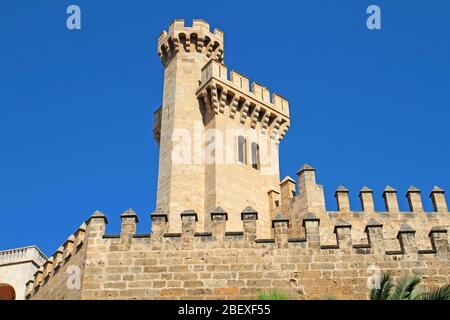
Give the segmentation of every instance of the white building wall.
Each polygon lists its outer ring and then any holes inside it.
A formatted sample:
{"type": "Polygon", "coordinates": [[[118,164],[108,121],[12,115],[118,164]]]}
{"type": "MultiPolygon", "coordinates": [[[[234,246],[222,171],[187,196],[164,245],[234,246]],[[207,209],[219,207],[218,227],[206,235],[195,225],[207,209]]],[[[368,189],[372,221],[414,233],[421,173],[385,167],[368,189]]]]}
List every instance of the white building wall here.
{"type": "Polygon", "coordinates": [[[23,300],[25,296],[26,283],[33,278],[34,273],[38,270],[38,268],[44,264],[47,259],[45,255],[35,246],[33,246],[0,251],[0,283],[5,283],[11,285],[15,291],[17,300],[23,300]]]}

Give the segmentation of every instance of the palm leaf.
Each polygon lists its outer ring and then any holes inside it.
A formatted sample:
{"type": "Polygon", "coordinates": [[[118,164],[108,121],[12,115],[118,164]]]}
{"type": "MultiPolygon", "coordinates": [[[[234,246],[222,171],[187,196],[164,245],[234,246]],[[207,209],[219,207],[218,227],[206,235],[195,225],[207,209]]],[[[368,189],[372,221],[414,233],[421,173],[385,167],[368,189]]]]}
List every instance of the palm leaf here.
{"type": "Polygon", "coordinates": [[[416,289],[415,287],[411,293],[409,300],[421,300],[423,295],[423,290],[420,288],[416,287],[416,289]]]}
{"type": "Polygon", "coordinates": [[[391,275],[388,273],[384,273],[380,281],[380,285],[379,288],[372,288],[370,292],[370,300],[387,300],[389,296],[393,286],[392,279],[391,275]]]}
{"type": "Polygon", "coordinates": [[[413,291],[414,291],[421,280],[419,276],[413,275],[415,276],[406,276],[402,278],[398,284],[394,287],[392,292],[390,296],[389,295],[389,300],[410,300],[413,295],[413,291]]]}
{"type": "Polygon", "coordinates": [[[432,290],[428,289],[426,292],[421,295],[420,299],[423,300],[450,300],[450,284],[448,285],[442,286],[436,289],[432,290]]]}

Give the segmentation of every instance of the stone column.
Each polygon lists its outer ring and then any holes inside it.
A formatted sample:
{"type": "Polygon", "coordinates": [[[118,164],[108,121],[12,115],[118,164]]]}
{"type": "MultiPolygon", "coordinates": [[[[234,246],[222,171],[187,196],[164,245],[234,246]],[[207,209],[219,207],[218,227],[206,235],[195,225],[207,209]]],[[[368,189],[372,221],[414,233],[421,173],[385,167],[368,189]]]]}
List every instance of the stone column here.
{"type": "Polygon", "coordinates": [[[258,214],[256,210],[250,207],[248,207],[244,209],[244,210],[241,214],[241,218],[243,222],[244,234],[245,238],[250,241],[252,241],[256,240],[256,223],[258,219],[258,214]]]}
{"type": "Polygon", "coordinates": [[[418,254],[417,245],[415,235],[416,231],[410,226],[406,224],[402,224],[398,233],[397,238],[399,240],[401,248],[405,255],[410,256],[414,256],[418,254]]]}
{"type": "Polygon", "coordinates": [[[288,176],[284,178],[280,184],[281,196],[281,208],[282,212],[290,212],[291,200],[294,196],[296,191],[296,182],[290,177],[288,176]]]}
{"type": "Polygon", "coordinates": [[[334,230],[335,235],[336,233],[337,242],[339,249],[349,251],[351,251],[352,247],[351,229],[352,227],[350,223],[342,219],[339,219],[337,224],[335,225],[334,230]]]}
{"type": "Polygon", "coordinates": [[[391,186],[387,186],[384,191],[383,194],[384,202],[385,200],[386,211],[392,213],[398,213],[399,211],[398,202],[396,193],[397,191],[393,188],[391,186]]]}
{"type": "Polygon", "coordinates": [[[316,183],[316,178],[315,169],[306,163],[297,173],[299,186],[299,194],[301,198],[301,201],[305,201],[308,212],[321,213],[326,212],[325,204],[324,195],[322,186],[316,183]]]}
{"type": "Polygon", "coordinates": [[[221,240],[223,239],[226,231],[226,222],[228,219],[228,214],[223,208],[219,207],[216,207],[211,213],[212,228],[212,232],[214,239],[221,240]]]}
{"type": "Polygon", "coordinates": [[[185,249],[193,249],[194,234],[196,230],[196,222],[198,221],[198,217],[196,212],[192,210],[186,210],[181,213],[181,219],[182,223],[181,224],[182,234],[181,238],[182,242],[182,247],[185,249]]]}
{"type": "Polygon", "coordinates": [[[121,215],[121,227],[120,238],[122,242],[130,242],[132,238],[132,236],[136,234],[136,225],[138,221],[138,217],[134,210],[130,208],[123,213],[121,215]]]}
{"type": "Polygon", "coordinates": [[[317,216],[312,213],[307,213],[303,218],[302,226],[306,229],[305,230],[306,238],[308,247],[314,249],[319,249],[320,247],[320,235],[319,228],[320,220],[317,216]]]}
{"type": "Polygon", "coordinates": [[[373,218],[368,221],[368,222],[365,228],[365,233],[367,234],[368,238],[368,242],[371,248],[372,252],[376,253],[377,254],[385,254],[385,245],[382,230],[383,225],[374,219],[373,218]]]}
{"type": "Polygon", "coordinates": [[[362,210],[365,212],[373,212],[375,211],[373,197],[373,193],[372,189],[368,188],[369,187],[364,186],[361,190],[359,194],[359,198],[360,196],[362,210]]]}
{"type": "Polygon", "coordinates": [[[168,215],[158,208],[156,211],[151,214],[151,220],[152,224],[151,229],[152,235],[155,237],[160,237],[165,233],[167,232],[168,228],[168,215]]]}
{"type": "Polygon", "coordinates": [[[338,211],[343,212],[349,212],[350,210],[350,206],[348,192],[350,191],[343,186],[339,186],[336,191],[335,193],[335,197],[337,201],[338,211]]]}
{"type": "Polygon", "coordinates": [[[423,207],[421,198],[420,193],[420,189],[417,188],[413,186],[410,186],[407,192],[406,196],[408,200],[409,206],[411,212],[423,212],[423,207]]]}
{"type": "Polygon", "coordinates": [[[450,253],[449,243],[448,240],[447,229],[441,226],[437,226],[432,228],[429,234],[429,236],[431,240],[433,249],[437,251],[436,252],[441,258],[445,259],[449,259],[450,253]]]}
{"type": "Polygon", "coordinates": [[[287,248],[288,246],[288,237],[289,223],[289,219],[286,219],[280,212],[272,221],[272,227],[274,230],[274,235],[276,243],[278,248],[287,248]]]}
{"type": "Polygon", "coordinates": [[[74,242],[75,238],[73,234],[64,242],[63,247],[64,251],[63,256],[63,260],[69,259],[72,256],[74,247],[74,242]]]}
{"type": "Polygon", "coordinates": [[[432,199],[434,211],[437,212],[443,212],[447,213],[449,211],[448,210],[445,197],[445,191],[439,187],[435,186],[432,191],[430,195],[431,200],[432,199]]]}

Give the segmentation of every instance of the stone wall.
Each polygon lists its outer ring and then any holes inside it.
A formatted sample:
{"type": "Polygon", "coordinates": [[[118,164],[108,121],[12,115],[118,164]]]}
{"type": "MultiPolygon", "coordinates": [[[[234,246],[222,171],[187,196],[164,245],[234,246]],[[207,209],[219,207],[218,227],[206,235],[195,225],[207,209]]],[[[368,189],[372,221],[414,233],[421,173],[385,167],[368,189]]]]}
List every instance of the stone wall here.
{"type": "MultiPolygon", "coordinates": [[[[425,287],[433,287],[450,283],[450,253],[447,230],[450,224],[450,218],[441,189],[433,189],[432,198],[437,212],[359,212],[345,211],[347,207],[340,205],[340,212],[307,212],[297,219],[300,224],[296,225],[279,213],[272,222],[272,238],[259,240],[256,236],[258,213],[251,208],[246,208],[241,214],[243,232],[226,231],[228,213],[219,207],[211,213],[211,230],[207,232],[196,232],[197,214],[190,209],[180,214],[182,233],[168,233],[168,215],[158,212],[152,214],[152,234],[136,234],[137,215],[130,209],[122,215],[121,235],[105,235],[106,217],[98,211],[86,221],[86,229],[82,228],[71,239],[78,244],[78,252],[67,241],[62,251],[67,255],[74,252],[69,259],[63,261],[58,273],[48,271],[48,278],[45,283],[39,273],[35,276],[35,283],[39,283],[39,290],[29,289],[31,299],[79,298],[84,299],[255,299],[259,293],[273,288],[284,292],[296,299],[320,299],[331,294],[339,299],[366,299],[368,294],[367,282],[382,271],[390,271],[396,278],[404,275],[419,274],[425,287]],[[72,291],[64,284],[72,274],[63,271],[71,265],[79,265],[81,272],[81,289],[72,291]]],[[[312,209],[319,207],[316,200],[311,201],[312,205],[296,203],[312,195],[302,194],[291,200],[291,218],[299,213],[294,211],[301,207],[312,209]]],[[[311,185],[316,180],[303,176],[312,173],[307,170],[300,172],[300,181],[308,180],[311,185]]],[[[309,186],[303,190],[323,190],[309,186]]]]}

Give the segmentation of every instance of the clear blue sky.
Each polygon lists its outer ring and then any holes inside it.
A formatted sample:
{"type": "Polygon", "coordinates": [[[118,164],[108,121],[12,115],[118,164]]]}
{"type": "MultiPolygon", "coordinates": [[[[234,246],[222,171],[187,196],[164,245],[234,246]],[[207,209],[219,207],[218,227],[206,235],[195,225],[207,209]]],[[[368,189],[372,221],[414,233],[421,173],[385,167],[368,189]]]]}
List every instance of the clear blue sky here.
{"type": "Polygon", "coordinates": [[[450,116],[450,2],[446,0],[423,1],[361,0],[336,1],[328,0],[256,2],[244,1],[175,1],[1,0],[0,5],[0,249],[36,244],[49,255],[96,209],[102,210],[109,218],[108,232],[118,233],[121,212],[132,206],[140,216],[139,233],[149,232],[149,212],[154,209],[157,178],[158,147],[152,139],[152,113],[161,104],[163,68],[156,54],[157,35],[175,18],[202,18],[225,32],[225,64],[290,99],[291,127],[281,146],[281,173],[293,176],[303,163],[307,162],[316,167],[318,180],[325,188],[328,209],[335,210],[334,189],[342,183],[349,189],[352,207],[359,211],[358,191],[364,184],[374,188],[377,209],[383,210],[381,194],[387,183],[398,189],[401,209],[407,210],[405,191],[411,183],[422,189],[425,207],[430,210],[429,192],[435,184],[450,190],[450,132],[448,127],[450,116]],[[69,31],[66,27],[66,7],[71,4],[80,5],[82,12],[82,31],[69,31]],[[371,4],[380,5],[382,12],[382,30],[370,32],[366,27],[366,8],[371,4]]]}

